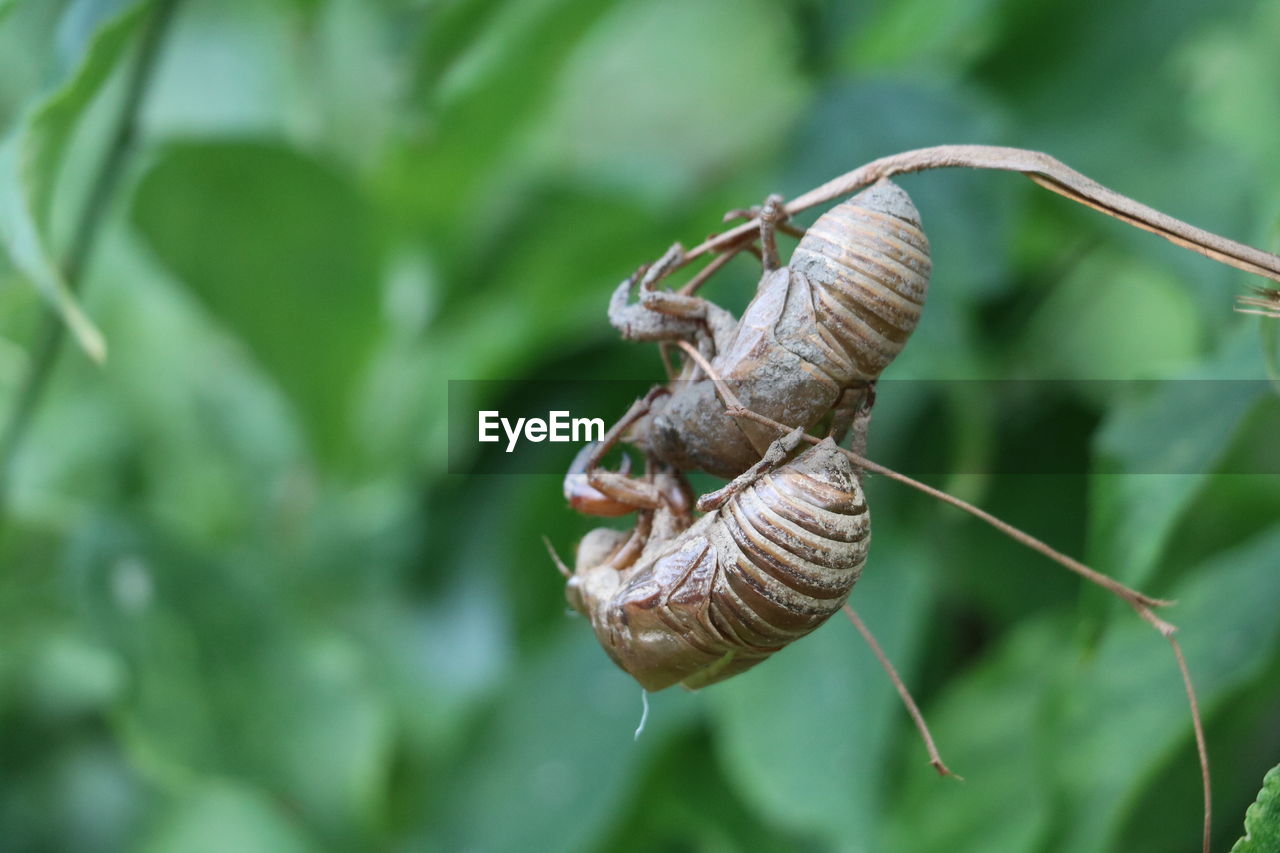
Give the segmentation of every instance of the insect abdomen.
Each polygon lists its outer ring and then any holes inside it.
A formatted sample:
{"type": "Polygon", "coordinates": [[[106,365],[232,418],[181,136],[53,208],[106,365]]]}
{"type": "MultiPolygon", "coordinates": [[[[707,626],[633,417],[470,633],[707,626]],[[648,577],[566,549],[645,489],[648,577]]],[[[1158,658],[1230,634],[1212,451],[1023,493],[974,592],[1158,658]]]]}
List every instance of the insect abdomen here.
{"type": "Polygon", "coordinates": [[[614,659],[650,691],[678,682],[693,689],[722,680],[749,668],[787,644],[811,632],[844,604],[865,562],[869,540],[869,514],[851,465],[831,441],[822,443],[776,471],[765,475],[735,496],[716,515],[706,517],[656,560],[637,568],[603,607],[591,610],[597,634],[614,659]]]}
{"type": "Polygon", "coordinates": [[[794,462],[762,477],[727,503],[710,535],[720,556],[721,571],[708,608],[712,624],[747,655],[769,653],[811,632],[843,606],[864,565],[869,543],[869,516],[863,495],[849,462],[831,443],[809,451],[794,462]]]}
{"type": "Polygon", "coordinates": [[[927,292],[931,268],[929,245],[921,226],[919,214],[908,195],[891,181],[883,180],[822,215],[801,239],[790,260],[790,268],[805,275],[815,287],[817,319],[828,340],[842,348],[852,364],[855,380],[874,380],[901,350],[919,320],[927,292]]]}

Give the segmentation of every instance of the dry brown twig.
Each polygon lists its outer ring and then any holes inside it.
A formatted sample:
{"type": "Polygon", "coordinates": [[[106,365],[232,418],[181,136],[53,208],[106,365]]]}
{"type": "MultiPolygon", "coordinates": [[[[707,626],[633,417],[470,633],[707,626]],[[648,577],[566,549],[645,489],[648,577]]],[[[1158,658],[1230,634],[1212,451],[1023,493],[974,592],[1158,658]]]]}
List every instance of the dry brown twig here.
{"type": "MultiPolygon", "coordinates": [[[[799,196],[785,206],[791,215],[870,185],[883,178],[942,168],[971,168],[1022,173],[1041,186],[1108,215],[1159,235],[1179,245],[1240,269],[1280,282],[1280,257],[1203,230],[1135,201],[1096,182],[1047,154],[1017,148],[977,145],[946,145],[908,151],[875,160],[799,196]]],[[[689,252],[690,257],[736,243],[752,235],[758,227],[758,219],[753,219],[707,241],[689,252]]]]}
{"type": "MultiPolygon", "coordinates": [[[[880,179],[942,168],[968,168],[1015,172],[1025,175],[1040,186],[1227,265],[1280,282],[1280,256],[1205,231],[1109,189],[1045,153],[1009,147],[978,145],[946,145],[907,151],[874,160],[791,200],[784,208],[789,216],[872,185],[880,179]]],[[[746,246],[759,231],[759,217],[754,218],[707,239],[684,255],[680,267],[708,252],[734,254],[746,246]]],[[[1254,301],[1257,297],[1242,297],[1240,304],[1263,311],[1244,311],[1280,318],[1280,290],[1263,290],[1261,305],[1254,301]]],[[[686,285],[682,292],[697,290],[686,285]]]]}

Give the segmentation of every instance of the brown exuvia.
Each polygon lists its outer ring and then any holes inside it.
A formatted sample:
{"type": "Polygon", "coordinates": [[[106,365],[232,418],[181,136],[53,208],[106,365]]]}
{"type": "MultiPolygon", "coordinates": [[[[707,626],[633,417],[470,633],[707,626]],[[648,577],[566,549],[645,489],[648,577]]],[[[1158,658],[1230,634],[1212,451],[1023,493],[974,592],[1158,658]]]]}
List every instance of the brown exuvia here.
{"type": "MultiPolygon", "coordinates": [[[[827,212],[805,233],[786,267],[778,262],[774,230],[782,216],[780,199],[770,198],[761,215],[764,271],[755,296],[739,321],[711,302],[690,295],[655,289],[656,283],[682,259],[678,244],[646,272],[639,284],[640,302],[628,304],[635,277],[619,286],[610,305],[610,320],[627,339],[693,342],[710,359],[715,372],[733,388],[745,407],[791,426],[808,430],[822,422],[837,438],[843,435],[869,387],[901,350],[920,318],[931,272],[929,249],[916,208],[903,190],[885,179],[827,212]]],[[[627,438],[679,470],[704,470],[722,477],[735,477],[758,460],[775,436],[755,423],[729,417],[710,379],[693,363],[686,363],[669,396],[654,400],[651,412],[635,424],[627,438]]]]}
{"type": "Polygon", "coordinates": [[[869,541],[869,515],[859,480],[849,460],[830,439],[772,470],[756,470],[728,487],[720,507],[692,523],[680,476],[664,466],[652,480],[661,502],[634,532],[596,529],[581,542],[566,593],[571,604],[589,618],[599,640],[612,659],[648,690],[659,690],[677,683],[694,690],[744,671],[787,644],[811,632],[843,606],[865,563],[869,541]],[[639,553],[627,545],[638,534],[646,539],[639,553]]]}

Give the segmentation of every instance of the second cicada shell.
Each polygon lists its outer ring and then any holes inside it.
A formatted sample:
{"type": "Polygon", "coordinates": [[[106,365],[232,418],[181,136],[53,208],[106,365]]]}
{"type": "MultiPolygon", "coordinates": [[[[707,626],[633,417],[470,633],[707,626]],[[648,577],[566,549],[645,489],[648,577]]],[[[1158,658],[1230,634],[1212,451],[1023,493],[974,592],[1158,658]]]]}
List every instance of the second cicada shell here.
{"type": "Polygon", "coordinates": [[[612,659],[649,691],[679,683],[694,690],[748,669],[789,643],[813,631],[844,604],[865,563],[870,539],[869,515],[863,492],[850,461],[828,440],[751,482],[721,507],[672,537],[652,539],[632,565],[619,568],[609,558],[623,547],[626,536],[615,531],[597,530],[580,545],[576,569],[567,589],[570,602],[589,618],[598,638],[612,659]]]}
{"type": "MultiPolygon", "coordinates": [[[[673,303],[636,315],[645,305],[611,308],[611,319],[629,338],[650,340],[675,339],[699,334],[687,319],[653,320],[662,310],[707,318],[711,341],[702,340],[715,373],[729,383],[745,407],[791,427],[812,428],[845,412],[855,412],[870,385],[899,353],[920,319],[931,271],[929,248],[917,211],[904,190],[884,180],[825,213],[804,235],[786,267],[768,268],[776,250],[766,252],[766,269],[755,296],[738,321],[712,303],[687,297],[678,302],[641,287],[644,301],[673,303]]],[[[638,424],[628,438],[679,470],[701,469],[722,477],[735,477],[754,463],[777,435],[758,425],[728,416],[713,384],[689,366],[666,399],[656,400],[650,418],[638,424]]],[[[763,239],[772,248],[773,232],[766,230],[763,239]]],[[[626,295],[624,286],[615,293],[615,300],[626,295]]]]}

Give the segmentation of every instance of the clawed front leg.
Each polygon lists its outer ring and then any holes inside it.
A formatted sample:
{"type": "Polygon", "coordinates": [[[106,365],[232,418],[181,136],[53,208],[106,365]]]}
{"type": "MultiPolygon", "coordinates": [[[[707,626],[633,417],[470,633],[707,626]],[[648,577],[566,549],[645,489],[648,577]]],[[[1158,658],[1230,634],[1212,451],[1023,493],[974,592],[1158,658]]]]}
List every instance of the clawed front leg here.
{"type": "Polygon", "coordinates": [[[630,426],[649,413],[653,399],[668,392],[663,388],[656,388],[644,397],[635,401],[626,414],[614,424],[601,440],[584,446],[575,459],[566,475],[563,485],[563,493],[573,509],[588,515],[608,517],[624,515],[643,509],[656,509],[663,502],[663,496],[658,486],[650,479],[638,479],[631,477],[629,460],[625,461],[621,470],[613,472],[600,466],[604,458],[630,426]]]}
{"type": "Polygon", "coordinates": [[[657,283],[678,267],[684,255],[683,247],[677,242],[654,264],[642,268],[620,284],[611,298],[608,311],[609,321],[621,334],[624,339],[638,341],[686,340],[697,341],[703,329],[697,321],[656,311],[645,304],[643,294],[654,290],[657,283]],[[641,291],[641,302],[631,303],[631,293],[638,283],[641,291]]]}
{"type": "Polygon", "coordinates": [[[683,263],[684,250],[677,242],[653,265],[642,269],[622,283],[615,291],[609,307],[609,321],[627,340],[658,341],[687,340],[713,353],[727,344],[736,328],[736,320],[733,315],[711,302],[689,294],[659,288],[657,284],[683,263]],[[638,284],[639,302],[630,302],[631,291],[638,284]]]}
{"type": "Polygon", "coordinates": [[[641,288],[641,305],[654,313],[677,320],[692,321],[700,324],[700,331],[704,328],[711,338],[714,352],[719,352],[728,346],[737,329],[737,319],[729,312],[709,300],[668,290],[646,289],[641,288]]]}

